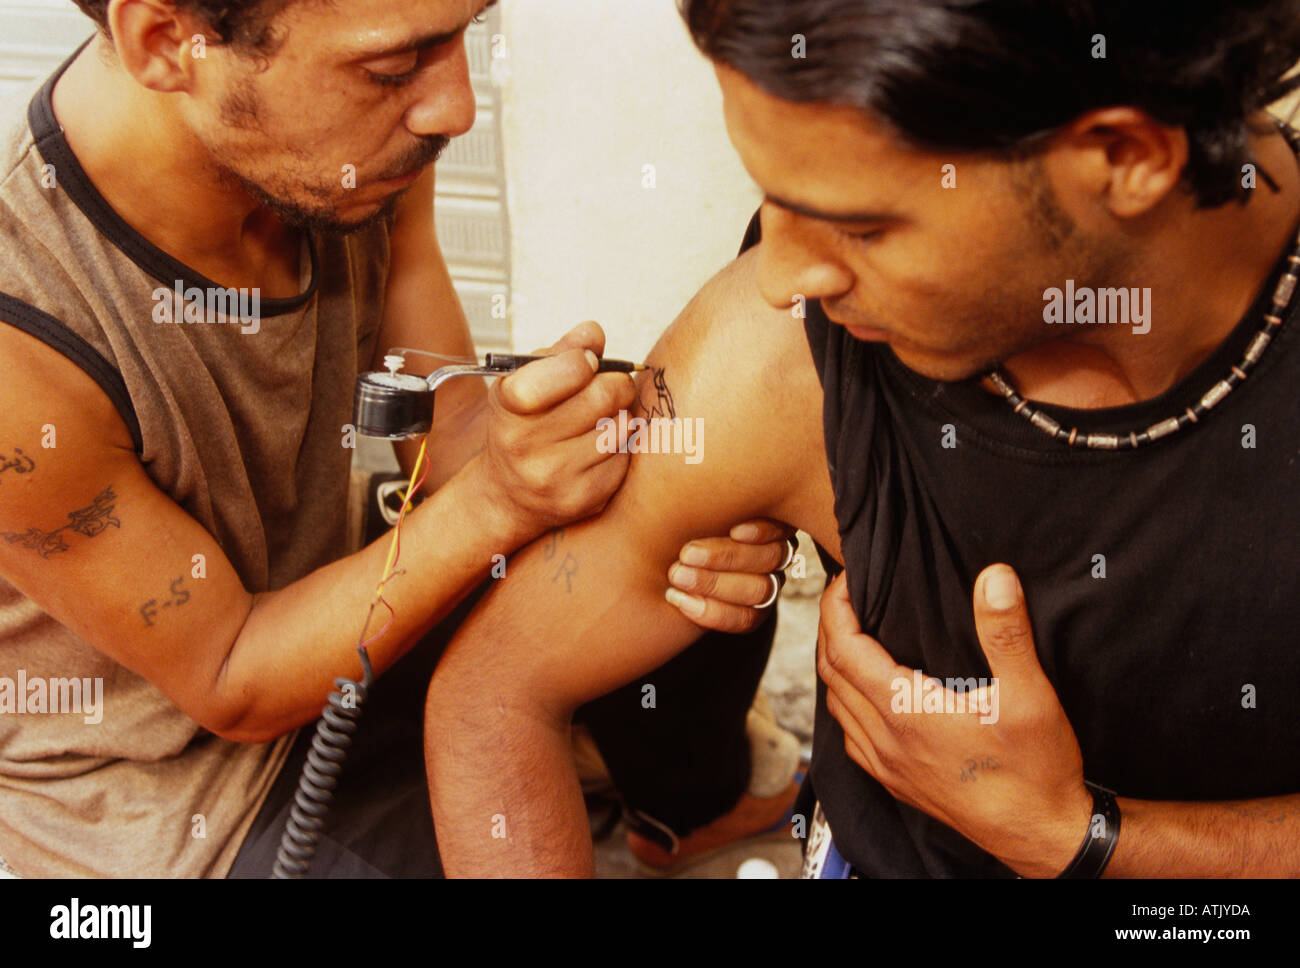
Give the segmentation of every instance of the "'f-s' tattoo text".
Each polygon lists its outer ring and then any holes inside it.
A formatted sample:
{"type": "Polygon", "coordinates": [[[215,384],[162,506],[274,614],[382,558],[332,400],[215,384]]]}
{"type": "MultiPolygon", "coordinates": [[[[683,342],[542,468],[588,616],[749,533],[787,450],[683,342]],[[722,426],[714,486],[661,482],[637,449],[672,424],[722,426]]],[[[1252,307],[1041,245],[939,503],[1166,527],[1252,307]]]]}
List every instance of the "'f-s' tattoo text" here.
{"type": "Polygon", "coordinates": [[[155,626],[155,619],[161,610],[173,606],[180,607],[190,600],[191,594],[184,586],[184,573],[170,583],[170,593],[165,599],[150,599],[141,605],[139,611],[147,627],[155,626]]]}

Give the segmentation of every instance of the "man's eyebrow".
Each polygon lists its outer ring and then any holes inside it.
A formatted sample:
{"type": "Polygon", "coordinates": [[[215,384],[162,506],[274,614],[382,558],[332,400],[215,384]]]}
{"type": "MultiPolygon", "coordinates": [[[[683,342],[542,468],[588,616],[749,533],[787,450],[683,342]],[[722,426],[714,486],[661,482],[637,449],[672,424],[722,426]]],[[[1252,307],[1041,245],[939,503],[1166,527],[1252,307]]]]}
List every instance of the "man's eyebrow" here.
{"type": "Polygon", "coordinates": [[[798,203],[768,194],[764,197],[766,202],[776,206],[806,217],[824,221],[842,223],[860,223],[890,221],[898,216],[881,212],[829,213],[798,203]]]}
{"type": "MultiPolygon", "coordinates": [[[[381,48],[359,50],[349,51],[348,58],[357,60],[378,59],[388,56],[413,51],[418,51],[446,44],[460,35],[469,25],[473,18],[453,30],[421,35],[385,45],[381,48]]],[[[499,0],[488,0],[475,16],[479,16],[498,4],[499,0]]]]}

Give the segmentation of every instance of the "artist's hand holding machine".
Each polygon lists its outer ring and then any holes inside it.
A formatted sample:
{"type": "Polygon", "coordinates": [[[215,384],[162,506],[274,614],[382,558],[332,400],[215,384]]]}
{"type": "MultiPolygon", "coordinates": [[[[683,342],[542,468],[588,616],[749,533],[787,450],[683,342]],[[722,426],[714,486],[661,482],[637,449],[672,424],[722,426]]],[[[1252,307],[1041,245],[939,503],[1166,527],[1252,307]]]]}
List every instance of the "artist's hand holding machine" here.
{"type": "MultiPolygon", "coordinates": [[[[620,436],[617,449],[599,447],[601,419],[631,408],[638,396],[630,374],[646,370],[643,364],[603,358],[604,334],[596,323],[583,323],[547,349],[528,356],[489,353],[482,364],[471,358],[454,358],[397,348],[384,357],[388,372],[363,373],[357,380],[354,423],[361,434],[393,441],[426,435],[433,424],[436,389],[452,379],[503,376],[490,387],[486,446],[470,466],[482,477],[483,500],[519,522],[520,538],[510,550],[555,527],[598,514],[621,483],[628,467],[627,440],[620,436]],[[446,364],[425,377],[402,372],[408,353],[437,358],[446,364]]],[[[690,542],[691,581],[674,578],[679,591],[694,592],[696,599],[684,612],[701,626],[740,633],[756,626],[774,601],[797,546],[794,529],[780,522],[758,520],[736,525],[728,536],[690,542]]],[[[422,479],[423,450],[411,477],[416,491],[422,479]]]]}

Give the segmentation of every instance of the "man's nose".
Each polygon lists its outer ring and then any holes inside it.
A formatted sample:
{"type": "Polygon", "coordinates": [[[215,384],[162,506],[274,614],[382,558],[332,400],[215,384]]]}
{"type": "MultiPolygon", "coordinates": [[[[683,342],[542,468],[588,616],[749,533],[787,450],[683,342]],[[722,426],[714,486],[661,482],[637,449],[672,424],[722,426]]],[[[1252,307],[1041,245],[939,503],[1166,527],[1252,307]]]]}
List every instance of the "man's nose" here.
{"type": "Polygon", "coordinates": [[[418,98],[405,113],[404,122],[410,133],[420,136],[442,135],[452,138],[465,134],[473,127],[476,115],[476,105],[463,38],[453,52],[430,70],[426,71],[417,82],[419,89],[418,98]]]}
{"type": "Polygon", "coordinates": [[[765,203],[762,208],[762,245],[760,250],[759,285],[763,299],[776,308],[788,308],[802,296],[804,300],[821,299],[842,295],[852,289],[855,278],[835,253],[830,234],[826,226],[770,203],[765,203]]]}

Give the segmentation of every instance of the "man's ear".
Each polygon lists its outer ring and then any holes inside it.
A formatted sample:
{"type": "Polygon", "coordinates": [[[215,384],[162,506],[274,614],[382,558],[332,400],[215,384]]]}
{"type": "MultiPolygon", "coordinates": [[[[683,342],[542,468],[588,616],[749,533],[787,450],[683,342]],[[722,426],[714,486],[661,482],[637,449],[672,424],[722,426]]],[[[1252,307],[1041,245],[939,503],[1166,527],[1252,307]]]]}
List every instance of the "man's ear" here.
{"type": "Polygon", "coordinates": [[[1151,211],[1180,185],[1189,154],[1187,136],[1183,129],[1161,124],[1142,111],[1133,108],[1117,107],[1086,112],[1062,129],[1053,140],[1052,163],[1054,177],[1068,181],[1074,190],[1093,198],[1118,218],[1132,218],[1151,211]]]}
{"type": "Polygon", "coordinates": [[[162,93],[190,90],[194,81],[195,53],[194,35],[201,32],[197,26],[197,21],[177,10],[170,0],[114,0],[108,5],[107,16],[113,46],[119,62],[130,75],[145,88],[162,93]]]}

